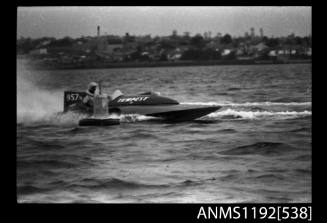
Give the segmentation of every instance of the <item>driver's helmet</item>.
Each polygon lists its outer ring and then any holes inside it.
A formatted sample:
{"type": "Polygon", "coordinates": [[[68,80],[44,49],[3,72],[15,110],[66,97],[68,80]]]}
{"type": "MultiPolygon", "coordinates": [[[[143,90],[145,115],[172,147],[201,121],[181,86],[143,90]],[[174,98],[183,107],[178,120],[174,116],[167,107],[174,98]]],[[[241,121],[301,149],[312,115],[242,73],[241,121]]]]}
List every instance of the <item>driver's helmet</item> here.
{"type": "Polygon", "coordinates": [[[97,86],[99,85],[95,82],[92,82],[88,84],[88,90],[87,90],[89,93],[94,94],[97,86]]]}

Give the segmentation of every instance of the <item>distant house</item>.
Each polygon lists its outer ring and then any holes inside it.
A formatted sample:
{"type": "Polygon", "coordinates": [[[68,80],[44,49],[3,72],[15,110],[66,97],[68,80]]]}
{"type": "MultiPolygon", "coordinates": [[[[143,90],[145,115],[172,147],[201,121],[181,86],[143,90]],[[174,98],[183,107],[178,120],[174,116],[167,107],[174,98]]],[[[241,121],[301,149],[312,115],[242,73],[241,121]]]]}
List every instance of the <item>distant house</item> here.
{"type": "Polygon", "coordinates": [[[85,53],[85,52],[78,48],[74,47],[51,47],[47,48],[47,50],[48,55],[49,54],[64,55],[64,54],[67,55],[79,55],[85,53]]]}
{"type": "Polygon", "coordinates": [[[253,60],[255,58],[252,56],[237,56],[237,59],[243,61],[253,60]]]}
{"type": "Polygon", "coordinates": [[[171,53],[173,54],[168,54],[167,59],[168,57],[168,60],[172,61],[179,60],[182,56],[182,54],[180,53],[171,53]]]}
{"type": "Polygon", "coordinates": [[[270,50],[268,54],[268,56],[272,56],[273,57],[277,56],[277,51],[275,50],[270,50]]]}
{"type": "Polygon", "coordinates": [[[233,51],[230,49],[225,49],[223,50],[221,55],[224,56],[230,55],[229,54],[233,51]]]}
{"type": "Polygon", "coordinates": [[[273,57],[275,57],[277,60],[286,62],[287,61],[292,58],[296,58],[298,56],[303,55],[303,50],[302,46],[296,45],[283,45],[281,46],[280,46],[270,50],[268,54],[268,56],[273,57]]]}
{"type": "Polygon", "coordinates": [[[103,52],[101,53],[109,54],[113,54],[114,52],[123,48],[123,44],[107,44],[101,51],[103,52]]]}
{"type": "Polygon", "coordinates": [[[261,42],[253,47],[255,48],[255,49],[260,52],[261,51],[268,49],[269,47],[262,42],[261,42]]]}
{"type": "Polygon", "coordinates": [[[135,42],[128,42],[124,44],[124,49],[127,49],[132,50],[137,48],[138,44],[135,42]]]}
{"type": "Polygon", "coordinates": [[[74,49],[87,53],[89,53],[94,50],[97,49],[97,44],[96,40],[92,39],[93,40],[89,40],[85,42],[79,41],[73,46],[74,49]]]}
{"type": "Polygon", "coordinates": [[[226,44],[222,44],[218,41],[220,40],[213,40],[209,42],[206,46],[208,48],[216,51],[217,52],[221,52],[222,56],[223,54],[228,55],[230,52],[235,51],[236,53],[237,49],[236,50],[232,43],[226,44]]]}
{"type": "Polygon", "coordinates": [[[219,41],[215,40],[214,40],[210,41],[210,42],[206,44],[206,48],[207,47],[211,49],[215,49],[214,50],[221,48],[221,43],[220,45],[219,41]]]}
{"type": "Polygon", "coordinates": [[[259,54],[270,48],[262,42],[259,43],[255,45],[252,45],[248,47],[248,50],[250,54],[259,54]]]}
{"type": "Polygon", "coordinates": [[[45,48],[38,48],[40,49],[35,49],[30,51],[29,54],[32,55],[43,55],[47,54],[47,49],[45,48]]]}
{"type": "Polygon", "coordinates": [[[137,51],[133,49],[128,47],[123,47],[118,46],[114,47],[113,46],[111,53],[108,51],[106,51],[110,53],[106,54],[109,57],[107,58],[111,58],[111,60],[118,62],[126,61],[130,59],[131,59],[131,55],[137,51]]]}
{"type": "Polygon", "coordinates": [[[189,49],[188,48],[187,46],[181,46],[179,47],[178,47],[174,49],[167,52],[167,59],[171,61],[173,61],[181,59],[182,56],[185,51],[189,49]]]}
{"type": "Polygon", "coordinates": [[[236,50],[236,54],[237,56],[241,56],[248,55],[249,51],[249,47],[248,43],[242,42],[238,45],[238,46],[236,50]]]}
{"type": "Polygon", "coordinates": [[[306,48],[305,54],[308,56],[312,56],[312,48],[311,47],[307,49],[306,48]]]}
{"type": "Polygon", "coordinates": [[[283,55],[286,54],[286,51],[283,49],[281,49],[277,51],[278,56],[279,55],[283,55]]]}
{"type": "Polygon", "coordinates": [[[296,55],[303,54],[303,50],[301,46],[288,45],[285,45],[278,47],[274,49],[270,50],[268,55],[271,56],[283,56],[296,55]]]}
{"type": "Polygon", "coordinates": [[[36,48],[41,49],[39,48],[44,48],[45,47],[51,43],[51,40],[46,40],[44,41],[43,41],[39,44],[38,45],[36,48]]]}
{"type": "Polygon", "coordinates": [[[190,49],[189,48],[188,46],[180,46],[176,48],[176,52],[182,53],[190,49]]]}
{"type": "Polygon", "coordinates": [[[146,52],[142,52],[141,55],[142,56],[149,56],[150,54],[151,53],[144,51],[146,52]]]}
{"type": "Polygon", "coordinates": [[[70,56],[64,55],[60,57],[59,60],[60,63],[68,64],[74,62],[74,60],[72,56],[70,56]]]}
{"type": "Polygon", "coordinates": [[[122,62],[124,59],[124,55],[121,53],[116,53],[111,55],[111,59],[115,62],[122,62]]]}
{"type": "Polygon", "coordinates": [[[113,36],[98,36],[100,37],[89,39],[88,41],[81,43],[81,41],[77,42],[74,47],[75,48],[82,50],[85,52],[88,52],[97,51],[97,54],[112,54],[115,49],[117,48],[121,48],[122,46],[122,41],[119,37],[113,36]]]}
{"type": "Polygon", "coordinates": [[[243,48],[237,48],[236,53],[237,56],[241,56],[246,54],[248,52],[243,48]]]}

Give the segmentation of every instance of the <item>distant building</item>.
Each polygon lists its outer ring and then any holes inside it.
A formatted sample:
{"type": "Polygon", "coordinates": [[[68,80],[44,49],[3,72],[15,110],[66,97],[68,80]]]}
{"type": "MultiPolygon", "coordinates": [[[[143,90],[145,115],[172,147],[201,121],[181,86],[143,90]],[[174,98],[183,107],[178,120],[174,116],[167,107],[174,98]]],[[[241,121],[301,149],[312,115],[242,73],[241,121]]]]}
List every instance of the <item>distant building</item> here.
{"type": "Polygon", "coordinates": [[[43,55],[47,54],[47,49],[45,48],[41,48],[39,49],[35,49],[30,51],[29,54],[32,55],[43,55]]]}
{"type": "Polygon", "coordinates": [[[247,53],[245,49],[246,48],[238,48],[236,51],[236,55],[239,56],[246,55],[247,53]]]}
{"type": "Polygon", "coordinates": [[[305,52],[306,55],[311,56],[312,56],[312,48],[308,48],[305,52]]]}
{"type": "Polygon", "coordinates": [[[283,49],[281,49],[277,51],[278,53],[278,55],[282,55],[286,54],[286,51],[283,49]]]}
{"type": "Polygon", "coordinates": [[[172,61],[179,60],[182,56],[182,54],[177,52],[173,52],[175,53],[168,54],[168,60],[172,61]]]}
{"type": "Polygon", "coordinates": [[[251,32],[251,38],[254,38],[255,36],[255,30],[252,26],[250,30],[251,32]]]}
{"type": "Polygon", "coordinates": [[[255,51],[260,52],[264,50],[270,48],[262,42],[259,43],[253,46],[250,46],[251,49],[255,51]]]}
{"type": "Polygon", "coordinates": [[[51,40],[44,40],[46,41],[42,41],[36,48],[43,48],[50,44],[51,42],[51,40]]]}
{"type": "Polygon", "coordinates": [[[245,42],[241,42],[236,50],[236,55],[240,56],[241,55],[247,55],[249,52],[249,45],[245,42]]]}
{"type": "Polygon", "coordinates": [[[107,44],[102,50],[101,52],[107,54],[111,54],[120,49],[123,48],[123,44],[107,44]]]}
{"type": "Polygon", "coordinates": [[[263,28],[260,28],[260,37],[263,38],[264,36],[263,28]]]}
{"type": "Polygon", "coordinates": [[[206,44],[206,47],[213,49],[219,48],[221,46],[220,42],[216,40],[214,40],[210,41],[210,42],[206,44]]]}
{"type": "Polygon", "coordinates": [[[270,50],[268,54],[268,56],[272,56],[273,57],[277,56],[277,51],[275,50],[270,50]]]}
{"type": "Polygon", "coordinates": [[[255,58],[252,56],[237,56],[237,59],[243,61],[247,61],[252,60],[255,58]]]}
{"type": "Polygon", "coordinates": [[[230,49],[225,49],[223,50],[221,55],[224,56],[230,55],[229,54],[233,51],[230,49]]]}

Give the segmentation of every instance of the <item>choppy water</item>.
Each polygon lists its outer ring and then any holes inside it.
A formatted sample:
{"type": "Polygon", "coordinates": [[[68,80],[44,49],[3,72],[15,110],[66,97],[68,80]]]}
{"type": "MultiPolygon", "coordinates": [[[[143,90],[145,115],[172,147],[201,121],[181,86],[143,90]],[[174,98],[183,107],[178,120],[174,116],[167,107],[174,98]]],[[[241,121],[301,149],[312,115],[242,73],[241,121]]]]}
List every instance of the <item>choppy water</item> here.
{"type": "Polygon", "coordinates": [[[19,202],[216,202],[311,202],[311,64],[283,65],[181,67],[83,70],[36,71],[28,67],[26,61],[18,60],[17,65],[17,194],[19,202]],[[144,116],[134,115],[120,116],[121,125],[106,127],[77,127],[79,116],[74,114],[57,115],[63,108],[63,89],[84,90],[88,82],[102,80],[103,90],[110,93],[119,88],[123,93],[130,94],[153,90],[184,103],[193,104],[216,104],[223,105],[222,109],[196,121],[184,123],[172,124],[156,122],[144,116]]]}

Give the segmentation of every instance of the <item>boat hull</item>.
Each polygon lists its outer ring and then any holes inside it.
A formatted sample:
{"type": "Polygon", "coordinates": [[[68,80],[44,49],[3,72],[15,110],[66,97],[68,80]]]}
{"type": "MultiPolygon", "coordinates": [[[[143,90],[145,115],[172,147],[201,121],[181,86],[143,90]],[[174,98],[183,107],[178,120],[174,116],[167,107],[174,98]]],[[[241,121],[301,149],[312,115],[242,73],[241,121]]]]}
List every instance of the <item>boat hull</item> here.
{"type": "Polygon", "coordinates": [[[139,105],[123,106],[111,108],[109,106],[109,113],[130,114],[138,114],[142,115],[162,118],[168,121],[177,121],[175,122],[184,121],[188,121],[196,119],[209,114],[218,110],[222,107],[218,106],[196,106],[179,104],[177,105],[145,105],[143,106],[139,105]]]}
{"type": "MultiPolygon", "coordinates": [[[[122,95],[117,97],[109,102],[109,114],[137,114],[142,115],[162,118],[168,121],[172,121],[176,122],[181,121],[188,121],[196,119],[216,111],[222,107],[218,106],[191,105],[179,104],[176,100],[151,93],[147,93],[138,95],[126,96],[122,95]]],[[[84,113],[91,115],[93,114],[93,108],[85,105],[82,101],[86,94],[85,92],[65,91],[64,94],[64,112],[71,111],[79,112],[84,113]]]]}

